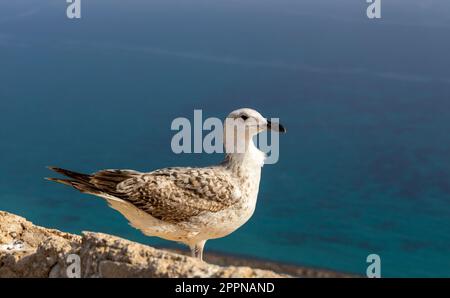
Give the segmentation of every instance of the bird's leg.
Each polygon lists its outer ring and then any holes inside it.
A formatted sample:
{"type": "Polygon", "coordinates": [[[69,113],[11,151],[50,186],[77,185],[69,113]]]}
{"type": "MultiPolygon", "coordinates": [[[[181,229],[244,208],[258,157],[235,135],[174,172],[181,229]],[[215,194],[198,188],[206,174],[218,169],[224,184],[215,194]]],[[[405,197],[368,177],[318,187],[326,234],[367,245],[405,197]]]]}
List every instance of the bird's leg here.
{"type": "Polygon", "coordinates": [[[192,257],[194,257],[202,261],[203,261],[203,252],[204,246],[206,242],[206,240],[201,240],[203,241],[200,241],[191,246],[190,246],[192,257]]]}

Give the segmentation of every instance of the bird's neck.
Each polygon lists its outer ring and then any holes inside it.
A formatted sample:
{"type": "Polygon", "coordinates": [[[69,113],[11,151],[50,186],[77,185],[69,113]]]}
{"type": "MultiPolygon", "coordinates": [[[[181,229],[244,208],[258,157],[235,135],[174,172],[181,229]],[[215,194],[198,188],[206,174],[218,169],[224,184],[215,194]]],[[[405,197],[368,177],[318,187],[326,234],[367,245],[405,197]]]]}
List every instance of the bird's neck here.
{"type": "Polygon", "coordinates": [[[244,153],[227,153],[223,165],[233,172],[255,172],[259,173],[261,168],[264,164],[264,161],[266,157],[265,153],[259,150],[254,144],[251,139],[247,144],[246,149],[244,153]]]}
{"type": "Polygon", "coordinates": [[[242,197],[243,208],[248,211],[248,217],[252,216],[256,204],[261,174],[261,168],[264,164],[265,154],[256,147],[251,140],[251,143],[247,150],[243,153],[230,153],[226,155],[223,165],[230,171],[235,178],[239,181],[240,189],[242,193],[242,197]]]}

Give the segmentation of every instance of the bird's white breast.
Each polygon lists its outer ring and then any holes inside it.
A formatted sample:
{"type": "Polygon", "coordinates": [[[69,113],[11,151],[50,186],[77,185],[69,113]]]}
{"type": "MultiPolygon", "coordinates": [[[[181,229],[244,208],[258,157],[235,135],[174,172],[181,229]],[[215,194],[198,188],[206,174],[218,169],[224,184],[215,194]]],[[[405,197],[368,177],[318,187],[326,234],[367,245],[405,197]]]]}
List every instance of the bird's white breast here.
{"type": "Polygon", "coordinates": [[[185,223],[191,231],[195,225],[198,229],[199,232],[195,239],[210,239],[223,237],[233,232],[247,222],[251,217],[255,210],[258,194],[261,171],[261,166],[255,163],[249,166],[242,167],[242,163],[238,169],[234,169],[234,173],[236,182],[239,186],[240,196],[239,202],[225,209],[218,212],[206,212],[198,215],[185,223]]]}

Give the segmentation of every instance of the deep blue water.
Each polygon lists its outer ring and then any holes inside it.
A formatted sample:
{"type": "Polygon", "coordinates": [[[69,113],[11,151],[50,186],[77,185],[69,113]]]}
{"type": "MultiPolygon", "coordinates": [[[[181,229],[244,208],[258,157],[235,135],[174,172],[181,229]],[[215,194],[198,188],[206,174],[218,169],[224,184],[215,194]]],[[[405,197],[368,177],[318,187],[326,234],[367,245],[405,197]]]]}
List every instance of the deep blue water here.
{"type": "Polygon", "coordinates": [[[152,245],[174,245],[156,238],[144,237],[101,200],[43,180],[49,173],[45,166],[54,165],[85,172],[108,168],[129,168],[147,170],[176,165],[204,165],[221,161],[221,155],[173,154],[170,148],[172,119],[181,116],[192,118],[194,109],[201,108],[206,116],[225,117],[228,112],[239,107],[253,107],[270,117],[279,117],[289,130],[281,139],[280,161],[276,164],[264,166],[257,211],[246,225],[228,237],[208,242],[206,250],[215,251],[364,274],[367,254],[376,253],[381,257],[383,276],[450,276],[450,3],[446,1],[383,1],[382,20],[368,20],[365,16],[366,1],[352,0],[289,1],[285,0],[212,1],[188,0],[128,1],[82,0],[82,20],[68,20],[65,16],[66,1],[0,0],[0,209],[20,214],[37,224],[77,233],[86,230],[104,232],[152,245]]]}

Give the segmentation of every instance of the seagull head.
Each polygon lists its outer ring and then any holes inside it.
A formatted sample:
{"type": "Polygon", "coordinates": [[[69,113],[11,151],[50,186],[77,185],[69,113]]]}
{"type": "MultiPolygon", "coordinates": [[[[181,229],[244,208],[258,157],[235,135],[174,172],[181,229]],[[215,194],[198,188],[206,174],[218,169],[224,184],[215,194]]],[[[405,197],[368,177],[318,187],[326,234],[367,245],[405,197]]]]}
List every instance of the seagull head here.
{"type": "Polygon", "coordinates": [[[264,117],[258,112],[255,110],[247,108],[243,108],[234,111],[229,114],[225,120],[224,133],[224,142],[226,153],[240,153],[249,152],[249,149],[254,148],[253,137],[259,133],[268,130],[270,130],[283,133],[287,131],[285,129],[280,123],[274,123],[264,117]]]}
{"type": "Polygon", "coordinates": [[[259,133],[269,130],[285,134],[286,130],[278,121],[272,122],[268,119],[264,117],[257,111],[249,108],[243,108],[231,112],[225,120],[223,140],[228,162],[232,164],[241,164],[247,162],[254,164],[261,168],[264,163],[266,158],[266,154],[258,149],[254,144],[253,137],[259,133]]]}
{"type": "Polygon", "coordinates": [[[285,133],[286,129],[279,123],[274,123],[269,120],[261,115],[260,113],[253,109],[247,108],[242,108],[233,111],[228,115],[226,121],[232,120],[230,122],[239,129],[243,129],[248,137],[252,137],[257,134],[265,130],[270,130],[275,131],[281,133],[285,133]]]}

